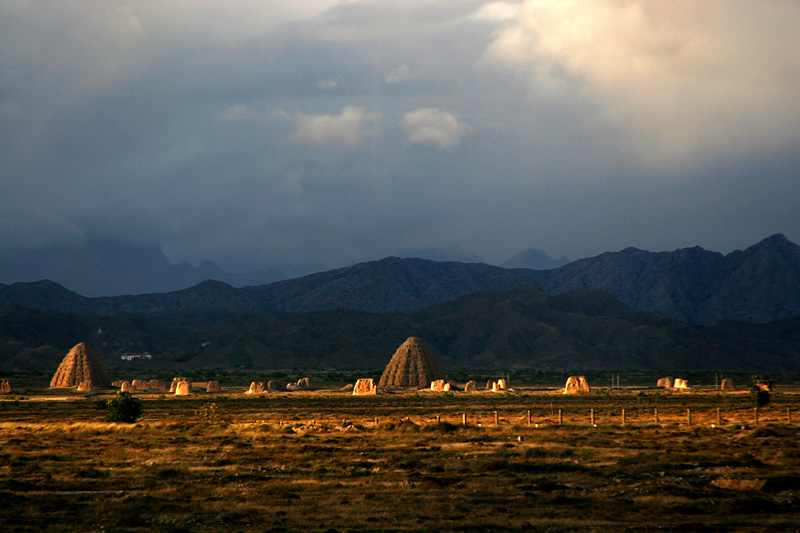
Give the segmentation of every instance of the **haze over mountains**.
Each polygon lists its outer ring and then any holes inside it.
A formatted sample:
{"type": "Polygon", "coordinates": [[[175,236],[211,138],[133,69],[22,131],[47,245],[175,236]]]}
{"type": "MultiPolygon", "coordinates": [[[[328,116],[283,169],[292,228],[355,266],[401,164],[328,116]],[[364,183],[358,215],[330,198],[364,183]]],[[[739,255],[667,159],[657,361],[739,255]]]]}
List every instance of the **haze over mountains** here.
{"type": "Polygon", "coordinates": [[[565,265],[571,262],[566,258],[554,259],[541,249],[528,249],[516,254],[501,265],[504,268],[523,268],[539,270],[543,270],[557,268],[565,265]]]}
{"type": "Polygon", "coordinates": [[[49,281],[0,285],[0,305],[12,305],[74,313],[111,315],[121,313],[160,315],[191,310],[223,309],[232,312],[247,312],[259,309],[272,309],[286,312],[343,309],[382,313],[399,311],[411,312],[465,295],[486,290],[505,290],[524,285],[535,285],[552,294],[587,288],[603,290],[632,308],[692,323],[710,325],[722,320],[765,322],[800,314],[800,248],[778,233],[744,250],[725,255],[696,247],[667,252],[651,252],[630,248],[580,260],[552,270],[506,269],[489,265],[412,259],[388,258],[265,285],[236,288],[218,281],[207,281],[188,289],[165,293],[97,298],[85,298],[49,281]]]}
{"type": "MultiPolygon", "coordinates": [[[[208,260],[195,267],[186,262],[174,264],[169,261],[159,246],[127,243],[108,240],[90,239],[85,242],[44,246],[36,248],[14,247],[0,247],[0,283],[9,283],[51,280],[81,295],[91,297],[128,295],[175,291],[191,287],[207,280],[217,280],[236,287],[262,285],[308,273],[307,267],[286,265],[288,274],[273,268],[244,273],[229,273],[208,260]]],[[[481,257],[473,252],[454,246],[439,248],[423,248],[403,250],[396,255],[403,258],[420,258],[440,262],[484,263],[481,257]]],[[[544,269],[567,264],[567,259],[554,260],[541,250],[528,249],[516,255],[505,264],[503,268],[521,268],[544,269]]]]}
{"type": "Polygon", "coordinates": [[[39,248],[0,248],[0,282],[25,282],[46,279],[53,280],[79,294],[92,297],[174,291],[192,286],[209,279],[219,280],[235,286],[260,285],[270,283],[287,277],[284,273],[273,269],[238,274],[226,272],[208,260],[195,267],[186,262],[171,264],[160,248],[156,246],[129,244],[105,240],[90,240],[83,243],[56,245],[39,248]]]}

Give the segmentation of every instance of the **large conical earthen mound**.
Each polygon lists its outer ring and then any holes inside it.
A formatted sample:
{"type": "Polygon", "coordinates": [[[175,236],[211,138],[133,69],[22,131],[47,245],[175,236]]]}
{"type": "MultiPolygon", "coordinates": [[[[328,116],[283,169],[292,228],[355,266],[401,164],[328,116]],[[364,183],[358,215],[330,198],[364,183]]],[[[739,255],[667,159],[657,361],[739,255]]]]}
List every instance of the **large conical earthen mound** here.
{"type": "Polygon", "coordinates": [[[66,355],[51,381],[50,388],[78,387],[83,382],[91,391],[91,387],[107,385],[110,381],[105,371],[90,348],[83,343],[79,343],[66,355]]]}
{"type": "Polygon", "coordinates": [[[423,341],[415,337],[409,337],[395,352],[380,379],[379,387],[405,387],[428,388],[433,381],[445,378],[444,374],[430,347],[423,341]]]}

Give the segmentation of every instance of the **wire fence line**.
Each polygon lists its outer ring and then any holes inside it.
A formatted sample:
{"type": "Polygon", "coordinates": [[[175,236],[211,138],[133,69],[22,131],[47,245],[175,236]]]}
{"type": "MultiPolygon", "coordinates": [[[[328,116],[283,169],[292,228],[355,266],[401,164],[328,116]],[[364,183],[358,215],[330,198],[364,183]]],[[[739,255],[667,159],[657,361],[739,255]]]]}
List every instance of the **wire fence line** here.
{"type": "Polygon", "coordinates": [[[260,422],[277,424],[281,426],[320,426],[327,425],[344,427],[350,425],[365,427],[407,423],[419,425],[440,425],[484,427],[515,427],[528,426],[533,428],[559,426],[622,427],[670,426],[693,427],[758,426],[774,424],[791,425],[800,422],[800,413],[790,407],[769,408],[709,409],[620,409],[616,410],[576,409],[492,411],[482,410],[456,413],[404,415],[400,414],[366,417],[362,415],[334,417],[327,416],[310,419],[296,415],[289,418],[272,418],[260,422]]]}

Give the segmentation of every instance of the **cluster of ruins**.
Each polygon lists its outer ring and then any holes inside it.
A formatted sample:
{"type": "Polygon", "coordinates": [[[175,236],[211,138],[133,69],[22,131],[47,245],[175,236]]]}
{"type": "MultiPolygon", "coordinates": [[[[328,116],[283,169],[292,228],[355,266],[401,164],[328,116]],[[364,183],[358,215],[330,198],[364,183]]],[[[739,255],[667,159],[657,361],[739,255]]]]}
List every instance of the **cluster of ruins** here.
{"type": "Polygon", "coordinates": [[[269,380],[266,384],[263,382],[252,382],[245,394],[256,394],[268,392],[275,392],[285,390],[293,391],[304,390],[312,390],[312,384],[311,379],[307,377],[303,377],[296,382],[287,383],[276,380],[269,380]]]}
{"type": "Polygon", "coordinates": [[[121,392],[129,392],[168,391],[173,394],[180,395],[190,394],[195,389],[204,389],[208,392],[221,392],[221,387],[219,381],[197,382],[192,382],[188,377],[175,377],[170,384],[165,380],[156,379],[148,380],[135,379],[131,380],[119,380],[111,383],[112,387],[119,388],[121,392]]]}
{"type": "MultiPolygon", "coordinates": [[[[471,380],[460,386],[454,382],[445,380],[444,373],[431,347],[419,338],[409,337],[394,353],[377,383],[371,378],[360,379],[354,384],[345,386],[342,390],[352,391],[353,395],[376,395],[379,388],[425,389],[436,392],[462,391],[467,392],[476,392],[480,389],[475,381],[471,380]]],[[[50,388],[75,388],[79,391],[90,391],[99,386],[106,386],[109,382],[108,376],[92,350],[82,342],[69,351],[59,366],[51,381],[50,388]]],[[[219,381],[193,382],[187,377],[175,377],[171,383],[158,379],[146,380],[140,379],[113,381],[111,385],[123,392],[167,391],[178,396],[191,394],[197,390],[204,390],[210,393],[222,391],[219,381]]],[[[258,394],[281,391],[305,391],[313,389],[311,378],[304,377],[295,382],[284,382],[273,380],[266,382],[252,382],[244,394],[258,394]]],[[[584,376],[570,376],[562,390],[562,394],[588,394],[592,391],[584,376]]],[[[664,377],[657,380],[657,387],[674,390],[688,390],[689,386],[686,380],[680,378],[664,377]]],[[[483,390],[495,392],[512,391],[506,379],[488,380],[483,390]]],[[[736,390],[732,379],[723,379],[719,389],[724,390],[736,390]]],[[[8,380],[0,380],[0,393],[8,393],[11,389],[8,380]]]]}
{"type": "MultiPolygon", "coordinates": [[[[679,378],[665,377],[657,379],[657,387],[659,388],[679,390],[686,390],[690,389],[689,385],[687,380],[679,378]]],[[[732,391],[736,389],[732,380],[727,378],[722,380],[720,387],[720,390],[732,391]]]]}

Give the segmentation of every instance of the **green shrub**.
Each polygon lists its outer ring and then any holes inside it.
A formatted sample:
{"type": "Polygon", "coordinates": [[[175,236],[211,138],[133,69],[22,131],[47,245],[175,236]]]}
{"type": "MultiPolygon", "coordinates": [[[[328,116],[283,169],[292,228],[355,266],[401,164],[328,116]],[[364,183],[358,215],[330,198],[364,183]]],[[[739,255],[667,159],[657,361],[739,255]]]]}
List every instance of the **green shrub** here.
{"type": "Polygon", "coordinates": [[[196,412],[196,414],[201,421],[208,424],[217,425],[226,425],[231,423],[230,417],[225,415],[220,408],[215,402],[209,402],[202,405],[196,412]]]}
{"type": "Polygon", "coordinates": [[[104,407],[106,411],[106,421],[113,422],[134,423],[138,419],[142,412],[142,402],[138,399],[128,392],[118,392],[117,397],[113,399],[109,399],[104,402],[104,407]]]}

